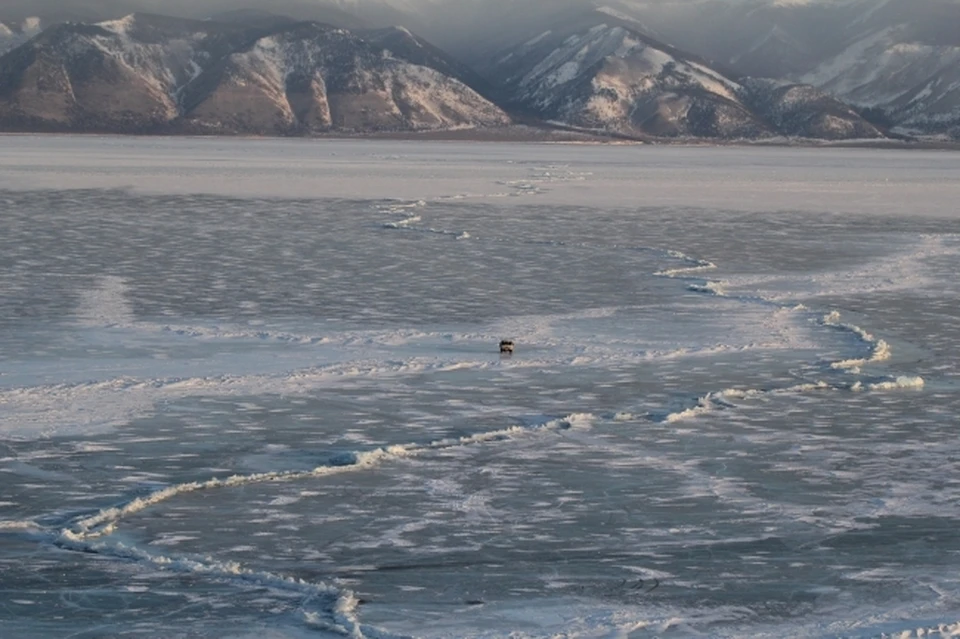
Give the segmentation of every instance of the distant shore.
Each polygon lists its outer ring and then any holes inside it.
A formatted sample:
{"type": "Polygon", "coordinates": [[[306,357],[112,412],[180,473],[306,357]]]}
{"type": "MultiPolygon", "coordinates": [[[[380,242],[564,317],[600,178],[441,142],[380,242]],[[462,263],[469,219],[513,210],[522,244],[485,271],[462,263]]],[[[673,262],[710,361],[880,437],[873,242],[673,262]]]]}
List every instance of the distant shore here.
{"type": "Polygon", "coordinates": [[[494,128],[471,128],[425,131],[389,131],[354,133],[341,131],[310,135],[296,136],[241,134],[208,134],[165,132],[131,132],[127,133],[86,131],[0,131],[2,137],[44,135],[59,136],[135,137],[221,139],[320,140],[332,139],[343,140],[374,140],[488,142],[618,145],[757,147],[837,148],[863,148],[915,150],[939,150],[960,151],[960,141],[929,139],[862,139],[836,140],[777,137],[754,139],[635,137],[558,127],[525,125],[521,124],[494,128]]]}
{"type": "Polygon", "coordinates": [[[960,141],[924,139],[864,139],[836,140],[776,137],[756,139],[633,137],[581,131],[574,129],[535,127],[523,125],[491,129],[472,129],[416,132],[386,132],[354,135],[341,133],[317,136],[350,139],[445,140],[494,142],[498,141],[519,142],[587,143],[621,145],[688,146],[716,146],[834,148],[921,149],[926,150],[960,150],[960,141]]]}

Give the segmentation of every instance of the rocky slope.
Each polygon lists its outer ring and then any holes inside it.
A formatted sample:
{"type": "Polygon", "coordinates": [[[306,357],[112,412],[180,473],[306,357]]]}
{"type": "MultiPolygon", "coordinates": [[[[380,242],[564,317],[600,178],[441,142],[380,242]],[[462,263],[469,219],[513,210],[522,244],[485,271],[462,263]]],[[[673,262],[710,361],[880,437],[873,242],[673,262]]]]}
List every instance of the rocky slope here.
{"type": "Polygon", "coordinates": [[[788,83],[759,79],[747,79],[742,82],[739,94],[744,103],[783,136],[832,140],[857,139],[875,139],[885,137],[884,133],[873,124],[864,119],[855,109],[832,96],[810,85],[788,83]]]}
{"type": "Polygon", "coordinates": [[[0,58],[0,126],[9,130],[74,130],[132,132],[170,132],[298,134],[334,131],[420,130],[503,125],[508,116],[460,80],[430,66],[432,60],[407,61],[402,50],[395,55],[384,41],[371,42],[347,30],[313,22],[268,24],[263,27],[183,20],[140,14],[97,24],[64,24],[52,28],[0,58]]]}
{"type": "Polygon", "coordinates": [[[889,0],[875,12],[843,51],[819,64],[816,68],[797,79],[813,84],[850,103],[883,111],[888,120],[902,130],[914,133],[946,133],[960,138],[960,33],[954,25],[960,24],[960,3],[943,3],[938,11],[921,20],[911,16],[908,5],[897,1],[889,0]]]}
{"type": "Polygon", "coordinates": [[[735,84],[702,64],[670,53],[624,27],[601,24],[558,41],[550,35],[514,57],[538,60],[536,65],[513,78],[518,102],[544,117],[583,128],[598,129],[629,135],[721,137],[756,137],[767,133],[766,127],[737,100],[735,84]]]}
{"type": "Polygon", "coordinates": [[[484,95],[489,95],[492,91],[492,85],[470,67],[454,58],[404,27],[394,26],[385,28],[360,30],[356,32],[373,46],[389,51],[394,55],[409,62],[434,69],[460,81],[484,95]]]}
{"type": "Polygon", "coordinates": [[[960,48],[960,4],[954,0],[810,0],[803,2],[759,0],[704,0],[689,4],[659,3],[648,0],[604,0],[616,10],[646,24],[659,36],[711,59],[720,61],[736,75],[772,78],[783,81],[813,85],[833,97],[880,115],[880,119],[902,132],[917,134],[950,133],[960,130],[960,48]]]}
{"type": "MultiPolygon", "coordinates": [[[[717,62],[739,74],[755,77],[783,78],[791,74],[804,73],[846,48],[890,0],[699,0],[695,2],[659,2],[655,0],[598,0],[610,9],[639,21],[658,38],[717,62]]],[[[941,0],[921,0],[925,2],[937,2],[941,0]]]]}
{"type": "Polygon", "coordinates": [[[497,75],[506,79],[504,91],[512,96],[517,106],[546,119],[581,128],[632,136],[734,138],[759,138],[777,135],[824,137],[839,139],[854,137],[883,137],[879,130],[865,122],[857,113],[811,88],[796,87],[787,91],[774,84],[754,82],[748,88],[705,61],[655,40],[638,29],[637,25],[606,10],[580,16],[575,24],[545,32],[502,54],[494,66],[497,75]]]}
{"type": "MultiPolygon", "coordinates": [[[[195,20],[136,13],[114,21],[61,23],[40,33],[36,21],[22,22],[31,1],[58,7],[53,0],[19,0],[19,13],[0,28],[0,130],[31,130],[294,135],[351,132],[444,130],[505,125],[514,117],[536,125],[545,122],[596,133],[639,138],[751,139],[781,136],[839,139],[882,137],[887,131],[960,136],[960,38],[952,25],[960,24],[960,3],[950,0],[927,0],[923,12],[910,0],[699,0],[695,3],[664,3],[657,0],[597,0],[598,7],[585,10],[583,0],[558,0],[547,8],[533,0],[487,0],[493,4],[442,0],[277,0],[297,14],[284,17],[261,10],[237,9],[232,0],[222,0],[213,19],[195,20]],[[404,28],[381,24],[402,17],[442,38],[443,50],[404,28]],[[297,19],[305,15],[328,17],[335,23],[297,19]]],[[[69,7],[71,14],[95,14],[108,6],[145,5],[149,0],[78,0],[69,7]]],[[[166,6],[183,14],[202,15],[196,0],[171,0],[166,6]]]]}
{"type": "Polygon", "coordinates": [[[429,130],[502,125],[509,121],[502,111],[459,80],[429,66],[409,62],[385,47],[375,46],[349,31],[308,22],[261,38],[242,51],[235,52],[209,68],[185,89],[183,126],[208,132],[307,133],[329,131],[429,130]]]}
{"type": "Polygon", "coordinates": [[[204,68],[249,39],[244,30],[220,25],[150,16],[129,16],[123,19],[91,25],[66,23],[49,28],[32,40],[0,57],[0,121],[6,129],[83,130],[130,132],[147,132],[161,129],[180,115],[179,100],[183,88],[203,72],[204,68]]]}

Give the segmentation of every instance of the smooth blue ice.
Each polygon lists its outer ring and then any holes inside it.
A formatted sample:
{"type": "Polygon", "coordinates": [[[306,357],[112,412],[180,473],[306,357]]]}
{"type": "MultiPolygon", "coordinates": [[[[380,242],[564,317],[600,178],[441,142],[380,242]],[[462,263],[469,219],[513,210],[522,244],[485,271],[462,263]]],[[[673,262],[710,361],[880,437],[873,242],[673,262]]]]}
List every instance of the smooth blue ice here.
{"type": "Polygon", "coordinates": [[[959,153],[862,149],[731,148],[16,136],[3,138],[0,160],[0,637],[743,637],[960,636],[960,398],[956,346],[960,341],[959,153]],[[497,352],[500,339],[516,341],[512,358],[497,352]]]}

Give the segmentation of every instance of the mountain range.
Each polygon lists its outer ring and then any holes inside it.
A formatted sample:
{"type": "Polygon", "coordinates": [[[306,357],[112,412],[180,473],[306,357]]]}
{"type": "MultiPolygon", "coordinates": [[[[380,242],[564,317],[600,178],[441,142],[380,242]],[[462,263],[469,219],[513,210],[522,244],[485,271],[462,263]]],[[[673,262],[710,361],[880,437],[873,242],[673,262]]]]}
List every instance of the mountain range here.
{"type": "Polygon", "coordinates": [[[960,136],[960,2],[956,0],[755,0],[704,0],[695,4],[674,2],[671,6],[642,0],[620,0],[615,6],[662,36],[743,75],[809,84],[871,115],[874,120],[903,134],[960,136]]]}
{"type": "Polygon", "coordinates": [[[449,129],[468,126],[503,126],[510,120],[501,109],[456,78],[456,63],[421,53],[428,46],[401,29],[361,34],[321,23],[263,19],[234,22],[196,21],[133,13],[121,19],[92,24],[69,23],[53,26],[0,58],[0,120],[8,130],[99,131],[134,133],[268,134],[283,135],[346,131],[449,129]],[[416,63],[405,58],[408,48],[416,63]]]}
{"type": "Polygon", "coordinates": [[[324,4],[295,0],[278,0],[269,11],[239,8],[223,0],[209,16],[195,3],[171,0],[163,8],[176,10],[178,17],[140,12],[110,18],[105,11],[151,8],[149,0],[77,1],[69,15],[84,19],[60,22],[60,7],[12,0],[13,6],[0,9],[0,130],[192,134],[306,135],[501,129],[516,125],[641,140],[814,138],[832,140],[919,137],[960,138],[960,35],[945,20],[960,24],[960,3],[951,0],[701,0],[696,3],[612,0],[596,7],[581,0],[560,0],[548,11],[527,0],[489,0],[487,4],[441,0],[329,0],[324,4]],[[929,2],[928,11],[917,12],[917,2],[929,2]]]}

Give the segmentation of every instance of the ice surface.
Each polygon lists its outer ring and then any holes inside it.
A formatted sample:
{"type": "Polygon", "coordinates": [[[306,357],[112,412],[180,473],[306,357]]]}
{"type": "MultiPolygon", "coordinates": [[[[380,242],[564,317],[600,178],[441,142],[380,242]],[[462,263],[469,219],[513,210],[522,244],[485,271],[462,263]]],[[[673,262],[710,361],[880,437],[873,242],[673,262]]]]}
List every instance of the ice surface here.
{"type": "Polygon", "coordinates": [[[405,201],[466,196],[481,200],[494,199],[499,207],[524,206],[523,198],[501,199],[516,192],[494,186],[539,175],[545,167],[592,173],[589,180],[555,180],[538,195],[541,204],[628,209],[663,207],[766,213],[807,211],[819,214],[841,213],[903,217],[954,215],[957,160],[954,153],[885,151],[874,149],[801,149],[769,148],[748,150],[715,147],[657,148],[642,146],[495,144],[446,142],[407,144],[401,142],[213,139],[192,141],[190,151],[184,151],[182,141],[164,138],[131,139],[122,137],[5,136],[0,154],[2,185],[12,189],[128,188],[162,194],[214,194],[247,198],[282,197],[364,198],[405,201]]]}
{"type": "Polygon", "coordinates": [[[711,149],[338,141],[183,140],[22,136],[0,149],[0,355],[0,633],[5,638],[69,635],[195,636],[358,637],[956,636],[960,625],[960,444],[956,443],[959,237],[955,214],[957,154],[845,150],[711,149]],[[502,358],[499,340],[514,339],[517,352],[502,358]]]}

